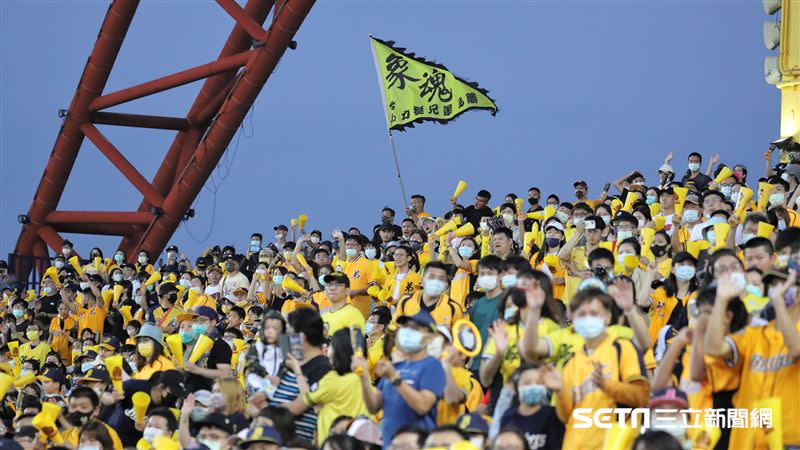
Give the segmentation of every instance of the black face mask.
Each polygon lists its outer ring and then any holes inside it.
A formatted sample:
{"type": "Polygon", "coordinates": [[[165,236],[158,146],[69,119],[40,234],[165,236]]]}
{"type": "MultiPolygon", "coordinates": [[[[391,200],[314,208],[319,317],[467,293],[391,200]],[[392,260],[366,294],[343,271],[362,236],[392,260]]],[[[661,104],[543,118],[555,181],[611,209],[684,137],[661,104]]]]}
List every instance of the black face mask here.
{"type": "Polygon", "coordinates": [[[661,246],[657,245],[651,245],[650,249],[651,249],[652,253],[657,257],[661,257],[665,255],[667,252],[668,246],[666,245],[661,246]]]}
{"type": "Polygon", "coordinates": [[[162,395],[161,401],[160,405],[165,405],[169,406],[174,407],[177,405],[178,400],[177,396],[171,393],[167,393],[162,395]]]}
{"type": "Polygon", "coordinates": [[[390,223],[391,221],[391,219],[390,218],[385,216],[381,216],[381,222],[384,223],[390,223]]]}
{"type": "Polygon", "coordinates": [[[539,198],[535,197],[529,197],[528,200],[529,204],[533,206],[534,206],[538,205],[539,201],[539,198]]]}
{"type": "Polygon", "coordinates": [[[69,423],[76,427],[80,427],[84,425],[88,422],[91,413],[85,413],[76,411],[68,414],[67,419],[69,423]]]}

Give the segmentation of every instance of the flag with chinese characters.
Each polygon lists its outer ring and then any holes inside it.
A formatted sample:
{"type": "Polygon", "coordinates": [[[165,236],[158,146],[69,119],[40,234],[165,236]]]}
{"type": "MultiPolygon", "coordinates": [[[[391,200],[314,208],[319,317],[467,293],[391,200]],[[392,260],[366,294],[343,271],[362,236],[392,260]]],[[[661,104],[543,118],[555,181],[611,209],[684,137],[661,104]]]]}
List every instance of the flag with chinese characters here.
{"type": "Polygon", "coordinates": [[[393,42],[371,37],[374,54],[383,95],[389,129],[402,131],[406,128],[425,121],[433,121],[444,124],[470,109],[483,109],[491,111],[494,116],[498,109],[495,103],[488,95],[488,91],[479,87],[477,83],[468,82],[456,76],[442,65],[427,61],[399,47],[395,47],[393,42]]]}

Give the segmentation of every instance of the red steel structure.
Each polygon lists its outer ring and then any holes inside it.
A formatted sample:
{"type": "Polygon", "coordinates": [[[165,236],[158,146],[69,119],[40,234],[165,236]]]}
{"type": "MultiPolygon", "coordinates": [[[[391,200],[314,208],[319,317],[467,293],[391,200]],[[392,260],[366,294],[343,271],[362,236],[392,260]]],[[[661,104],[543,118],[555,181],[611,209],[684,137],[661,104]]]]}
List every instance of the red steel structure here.
{"type": "MultiPolygon", "coordinates": [[[[316,0],[248,0],[243,8],[234,0],[215,0],[236,22],[217,60],[147,82],[106,94],[103,91],[138,5],[139,0],[114,0],[109,8],[59,133],[27,216],[22,218],[23,226],[14,254],[42,258],[48,257],[48,247],[60,252],[63,240],[59,232],[122,236],[120,248],[131,261],[143,249],[154,255],[160,253],[177,228],[222,156],[241,123],[286,49],[294,44],[292,39],[316,0]],[[57,207],[85,136],[142,195],[143,199],[137,211],[57,211],[57,207]],[[149,182],[97,128],[96,124],[172,130],[177,132],[153,180],[149,182]],[[203,79],[204,83],[186,117],[167,117],[103,111],[109,108],[140,98],[203,79]],[[272,21],[266,31],[262,25],[272,9],[272,21]]],[[[16,275],[27,276],[33,268],[31,263],[16,267],[16,275]]]]}

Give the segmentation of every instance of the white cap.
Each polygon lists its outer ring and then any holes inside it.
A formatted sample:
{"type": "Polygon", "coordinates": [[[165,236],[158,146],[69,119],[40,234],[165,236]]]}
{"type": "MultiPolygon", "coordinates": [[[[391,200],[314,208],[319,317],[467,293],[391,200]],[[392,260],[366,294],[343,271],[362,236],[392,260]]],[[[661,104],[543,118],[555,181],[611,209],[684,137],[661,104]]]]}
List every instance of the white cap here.
{"type": "Polygon", "coordinates": [[[672,169],[671,165],[667,164],[663,164],[659,169],[660,172],[669,173],[674,173],[673,169],[672,169]]]}

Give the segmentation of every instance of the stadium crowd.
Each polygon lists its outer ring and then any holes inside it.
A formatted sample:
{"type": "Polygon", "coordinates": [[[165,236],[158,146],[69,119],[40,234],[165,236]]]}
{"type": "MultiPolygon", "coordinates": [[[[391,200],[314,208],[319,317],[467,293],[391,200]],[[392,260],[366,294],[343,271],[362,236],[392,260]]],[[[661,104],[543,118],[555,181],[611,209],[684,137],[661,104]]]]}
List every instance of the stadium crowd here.
{"type": "Polygon", "coordinates": [[[702,172],[702,155],[693,152],[676,176],[670,154],[653,177],[637,170],[623,176],[592,196],[586,181],[574,181],[574,197],[545,196],[533,186],[522,199],[511,193],[500,199],[481,189],[467,207],[457,202],[463,183],[451,199],[451,209],[438,217],[426,210],[425,196],[414,194],[402,216],[387,206],[375,227],[331,231],[305,230],[305,215],[273,228],[274,235],[252,234],[246,248],[215,246],[191,259],[171,244],[161,256],[142,251],[131,261],[121,251],[108,256],[98,247],[80,255],[67,240],[35,287],[16,281],[1,261],[0,386],[0,448],[108,450],[135,449],[364,450],[412,450],[436,448],[463,450],[608,449],[800,449],[800,221],[800,153],[791,151],[775,166],[769,149],[762,178],[741,165],[723,165],[715,155],[702,172]]]}

